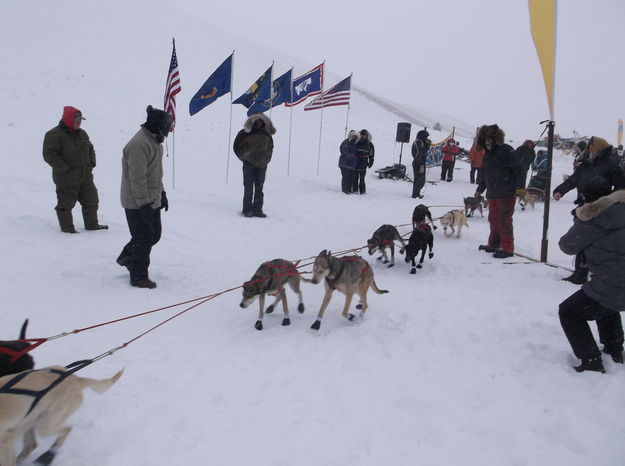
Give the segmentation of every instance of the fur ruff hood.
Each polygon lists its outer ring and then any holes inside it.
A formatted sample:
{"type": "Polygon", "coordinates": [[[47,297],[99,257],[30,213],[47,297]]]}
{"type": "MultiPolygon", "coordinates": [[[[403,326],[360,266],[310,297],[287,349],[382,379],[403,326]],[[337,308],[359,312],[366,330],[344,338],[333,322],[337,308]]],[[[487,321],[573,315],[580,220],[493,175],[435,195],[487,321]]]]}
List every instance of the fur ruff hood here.
{"type": "Polygon", "coordinates": [[[251,132],[255,122],[259,120],[263,121],[265,128],[269,133],[271,135],[275,134],[276,130],[270,118],[265,115],[261,113],[257,113],[250,116],[246,121],[243,128],[244,132],[249,133],[251,132]]]}
{"type": "Polygon", "coordinates": [[[485,143],[485,139],[488,137],[492,137],[496,145],[504,145],[505,132],[495,124],[492,125],[484,125],[480,128],[478,133],[476,145],[478,150],[486,149],[485,143]]]}
{"type": "Polygon", "coordinates": [[[352,140],[356,143],[359,142],[361,137],[359,132],[354,130],[351,130],[348,134],[347,138],[348,140],[352,140]]]}
{"type": "Polygon", "coordinates": [[[605,139],[599,137],[593,136],[590,141],[588,148],[590,155],[591,160],[595,158],[599,154],[610,147],[610,151],[612,147],[605,139]]]}
{"type": "Polygon", "coordinates": [[[585,222],[589,221],[597,217],[602,212],[614,204],[619,203],[625,203],[625,190],[619,190],[600,198],[596,201],[589,203],[575,209],[575,213],[578,219],[585,222]]]}

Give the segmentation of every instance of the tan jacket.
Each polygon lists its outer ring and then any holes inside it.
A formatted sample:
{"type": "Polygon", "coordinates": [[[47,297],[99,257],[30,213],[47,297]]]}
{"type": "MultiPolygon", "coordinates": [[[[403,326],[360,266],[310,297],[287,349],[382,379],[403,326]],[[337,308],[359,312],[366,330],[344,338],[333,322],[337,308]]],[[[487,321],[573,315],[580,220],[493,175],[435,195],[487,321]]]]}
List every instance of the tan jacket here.
{"type": "Polygon", "coordinates": [[[155,210],[161,206],[161,194],[164,190],[162,181],[163,177],[162,159],[163,155],[163,145],[157,141],[156,136],[146,129],[142,127],[123,148],[122,167],[121,198],[121,205],[126,209],[139,209],[142,205],[150,204],[155,210]]]}

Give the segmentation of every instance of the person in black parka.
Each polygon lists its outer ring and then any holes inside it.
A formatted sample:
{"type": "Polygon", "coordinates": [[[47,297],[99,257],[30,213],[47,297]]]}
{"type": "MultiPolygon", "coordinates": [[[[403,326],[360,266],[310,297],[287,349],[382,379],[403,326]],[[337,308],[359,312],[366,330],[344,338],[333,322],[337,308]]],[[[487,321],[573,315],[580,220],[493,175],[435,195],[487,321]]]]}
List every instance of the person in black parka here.
{"type": "MultiPolygon", "coordinates": [[[[585,201],[583,194],[585,184],[595,176],[601,176],[616,190],[625,189],[625,174],[621,168],[618,161],[612,154],[612,146],[602,138],[592,137],[587,145],[586,154],[582,154],[575,163],[576,167],[572,175],[553,190],[553,199],[558,201],[567,193],[575,188],[579,189],[576,202],[580,207],[585,201]]],[[[582,254],[575,259],[575,270],[571,276],[563,279],[575,284],[582,284],[586,282],[588,275],[588,269],[584,264],[584,258],[582,254]]]]}
{"type": "Polygon", "coordinates": [[[357,161],[356,172],[354,178],[354,182],[352,190],[353,193],[366,194],[366,189],[365,178],[367,169],[372,167],[374,160],[375,151],[372,142],[372,136],[367,129],[362,129],[360,132],[360,139],[356,145],[356,151],[357,161]]]}
{"type": "Polygon", "coordinates": [[[250,116],[246,121],[243,128],[236,136],[233,146],[234,153],[243,163],[243,177],[244,191],[242,212],[245,217],[256,217],[264,218],[268,216],[262,211],[264,200],[263,187],[268,163],[271,161],[274,145],[272,136],[276,130],[271,120],[262,113],[257,113],[250,116]]]}
{"type": "Polygon", "coordinates": [[[624,336],[620,314],[625,308],[625,189],[611,193],[611,184],[601,176],[595,176],[586,182],[582,190],[586,203],[572,212],[575,216],[573,227],[559,240],[559,246],[563,252],[570,255],[584,253],[592,278],[576,292],[560,304],[559,309],[560,322],[575,354],[583,362],[574,368],[579,372],[587,370],[605,372],[602,358],[587,321],[596,319],[600,341],[604,346],[603,351],[611,356],[614,362],[623,364],[623,348],[624,336]]]}
{"type": "Polygon", "coordinates": [[[340,146],[340,155],[338,165],[341,171],[342,178],[341,183],[342,192],[346,194],[351,194],[358,161],[356,154],[356,145],[360,138],[360,135],[357,131],[351,130],[348,135],[347,139],[342,142],[340,146]]]}
{"type": "Polygon", "coordinates": [[[412,164],[413,172],[413,183],[412,198],[421,198],[424,196],[421,193],[426,181],[426,166],[427,156],[430,146],[429,139],[428,141],[429,133],[425,130],[420,130],[417,134],[416,138],[412,145],[411,149],[413,160],[412,164]]]}

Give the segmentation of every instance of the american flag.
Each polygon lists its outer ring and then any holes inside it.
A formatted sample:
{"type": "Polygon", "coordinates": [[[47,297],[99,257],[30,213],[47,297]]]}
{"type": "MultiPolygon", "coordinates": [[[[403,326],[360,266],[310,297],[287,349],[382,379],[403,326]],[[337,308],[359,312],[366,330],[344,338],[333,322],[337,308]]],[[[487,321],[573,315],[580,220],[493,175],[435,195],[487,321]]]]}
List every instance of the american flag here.
{"type": "Polygon", "coordinates": [[[173,50],[166,84],[166,88],[164,104],[164,110],[171,115],[173,119],[173,123],[171,127],[171,131],[174,130],[176,118],[176,104],[175,97],[181,90],[180,77],[179,75],[178,64],[175,46],[175,40],[173,46],[173,50]]]}
{"type": "Polygon", "coordinates": [[[306,111],[332,106],[349,105],[350,101],[351,75],[350,76],[341,81],[337,84],[312,100],[304,109],[306,111]]]}

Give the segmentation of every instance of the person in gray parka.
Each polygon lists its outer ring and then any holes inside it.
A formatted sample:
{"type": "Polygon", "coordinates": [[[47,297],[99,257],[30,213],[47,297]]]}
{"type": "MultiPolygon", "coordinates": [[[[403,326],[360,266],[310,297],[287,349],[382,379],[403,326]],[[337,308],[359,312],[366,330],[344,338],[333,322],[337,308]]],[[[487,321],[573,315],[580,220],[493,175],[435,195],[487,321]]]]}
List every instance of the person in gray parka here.
{"type": "Polygon", "coordinates": [[[163,168],[162,164],[163,152],[163,143],[170,130],[173,119],[168,113],[147,106],[147,120],[123,149],[122,166],[121,203],[124,210],[132,239],[125,246],[116,261],[119,265],[127,268],[130,273],[130,282],[132,286],[143,288],[154,288],[158,285],[149,278],[148,271],[151,249],[160,240],[162,228],[160,210],[169,208],[168,200],[163,187],[163,168]]]}
{"type": "Polygon", "coordinates": [[[625,310],[625,189],[611,193],[611,184],[604,178],[596,175],[584,185],[582,193],[587,203],[573,211],[575,217],[574,224],[560,240],[559,245],[563,252],[570,255],[584,253],[592,278],[579,290],[560,304],[559,309],[560,322],[575,354],[583,362],[574,368],[579,372],[587,370],[605,372],[601,355],[587,322],[596,319],[600,340],[604,347],[602,351],[610,355],[614,362],[623,364],[623,348],[624,336],[620,312],[625,310]]]}

